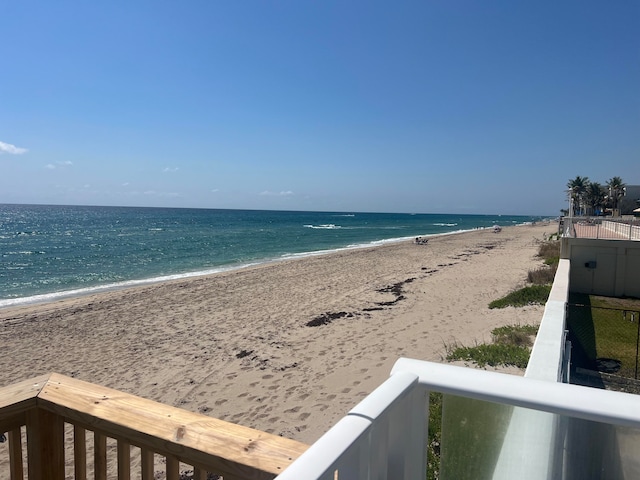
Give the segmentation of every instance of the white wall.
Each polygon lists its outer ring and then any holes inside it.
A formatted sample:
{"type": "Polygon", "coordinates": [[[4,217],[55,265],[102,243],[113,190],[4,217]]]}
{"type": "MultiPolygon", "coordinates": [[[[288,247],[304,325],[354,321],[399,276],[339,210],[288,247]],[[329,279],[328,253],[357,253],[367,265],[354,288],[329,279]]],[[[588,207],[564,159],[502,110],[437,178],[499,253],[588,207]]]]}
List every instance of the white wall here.
{"type": "Polygon", "coordinates": [[[620,297],[625,296],[640,298],[640,242],[625,240],[611,240],[562,237],[562,243],[561,258],[571,260],[570,286],[572,292],[620,297]]]}

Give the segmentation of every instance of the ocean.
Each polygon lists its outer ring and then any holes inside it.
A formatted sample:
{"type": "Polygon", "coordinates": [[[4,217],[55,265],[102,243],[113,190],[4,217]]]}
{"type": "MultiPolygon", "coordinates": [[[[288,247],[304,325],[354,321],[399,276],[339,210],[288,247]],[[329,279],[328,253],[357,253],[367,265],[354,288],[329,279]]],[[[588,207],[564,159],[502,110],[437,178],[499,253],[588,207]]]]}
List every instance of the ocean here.
{"type": "Polygon", "coordinates": [[[315,255],[347,248],[357,248],[422,236],[449,233],[491,227],[496,224],[506,226],[538,221],[542,217],[514,216],[332,212],[268,211],[207,209],[71,206],[26,205],[0,205],[0,307],[47,301],[99,291],[223,271],[250,265],[307,255],[315,255]]]}

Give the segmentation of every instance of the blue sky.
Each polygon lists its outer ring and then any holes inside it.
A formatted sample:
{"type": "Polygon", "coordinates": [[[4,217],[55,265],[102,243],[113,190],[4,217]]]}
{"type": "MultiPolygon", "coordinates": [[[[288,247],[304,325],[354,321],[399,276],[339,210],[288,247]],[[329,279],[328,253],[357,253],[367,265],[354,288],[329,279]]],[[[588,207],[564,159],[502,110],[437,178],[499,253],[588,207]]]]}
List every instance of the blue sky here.
{"type": "Polygon", "coordinates": [[[555,215],[566,206],[566,182],[578,174],[602,183],[617,175],[628,184],[640,184],[640,4],[637,0],[497,1],[208,1],[0,2],[0,203],[27,203],[441,213],[527,214],[555,215]]]}

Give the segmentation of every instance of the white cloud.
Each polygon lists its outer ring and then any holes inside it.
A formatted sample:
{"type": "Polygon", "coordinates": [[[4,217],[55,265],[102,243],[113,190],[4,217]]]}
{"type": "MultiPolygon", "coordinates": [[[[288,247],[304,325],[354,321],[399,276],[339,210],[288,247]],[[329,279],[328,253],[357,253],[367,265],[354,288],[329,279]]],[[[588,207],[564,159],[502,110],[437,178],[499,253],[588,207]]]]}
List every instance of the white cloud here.
{"type": "Polygon", "coordinates": [[[28,150],[24,148],[17,147],[14,145],[3,142],[0,141],[0,154],[5,153],[11,154],[15,154],[17,155],[26,153],[28,150]]]}
{"type": "Polygon", "coordinates": [[[178,171],[179,169],[179,167],[165,167],[162,171],[163,173],[174,172],[178,171]]]}
{"type": "Polygon", "coordinates": [[[157,197],[161,197],[178,198],[182,197],[182,194],[175,192],[165,192],[153,190],[147,190],[141,193],[145,194],[144,195],[157,197]]]}
{"type": "Polygon", "coordinates": [[[211,191],[211,193],[216,193],[220,191],[220,189],[218,188],[212,188],[211,191]]]}
{"type": "Polygon", "coordinates": [[[289,196],[294,195],[294,192],[290,191],[273,192],[269,191],[264,191],[260,193],[260,195],[267,196],[289,196]]]}
{"type": "Polygon", "coordinates": [[[69,161],[59,161],[54,164],[48,164],[44,167],[51,170],[62,167],[68,167],[73,165],[73,162],[69,161]]]}

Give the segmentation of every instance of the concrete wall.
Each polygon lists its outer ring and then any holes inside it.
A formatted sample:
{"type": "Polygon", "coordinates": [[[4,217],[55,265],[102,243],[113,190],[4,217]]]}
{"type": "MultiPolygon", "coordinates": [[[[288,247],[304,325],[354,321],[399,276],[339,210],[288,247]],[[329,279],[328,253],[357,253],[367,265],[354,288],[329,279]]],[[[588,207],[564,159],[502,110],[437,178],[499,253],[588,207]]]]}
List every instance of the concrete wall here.
{"type": "Polygon", "coordinates": [[[571,292],[620,297],[626,296],[640,298],[640,241],[610,240],[562,237],[561,258],[571,260],[570,282],[571,292]]]}

